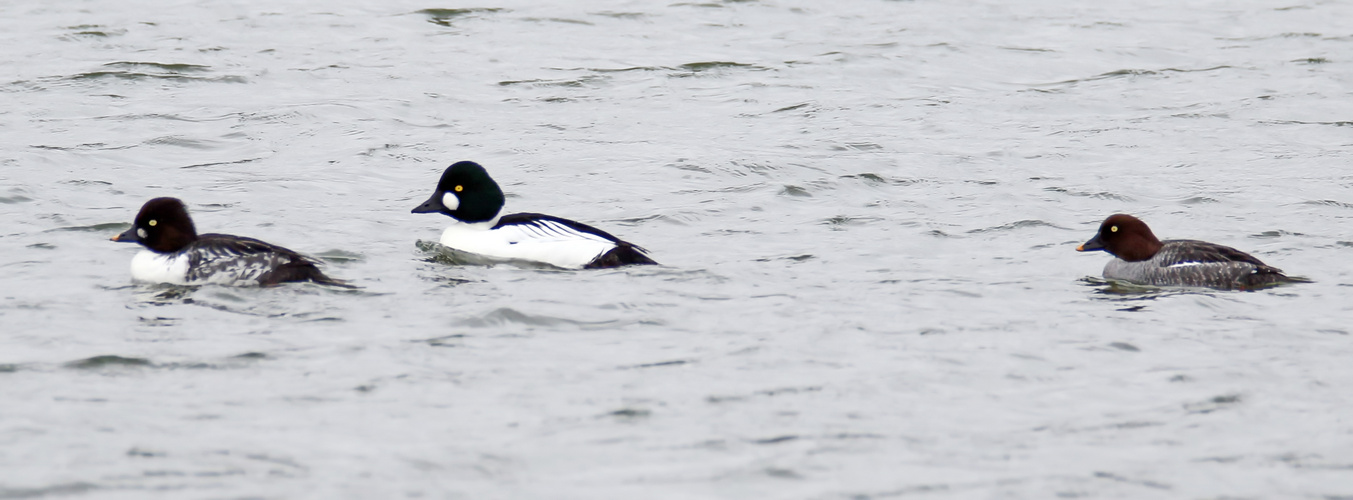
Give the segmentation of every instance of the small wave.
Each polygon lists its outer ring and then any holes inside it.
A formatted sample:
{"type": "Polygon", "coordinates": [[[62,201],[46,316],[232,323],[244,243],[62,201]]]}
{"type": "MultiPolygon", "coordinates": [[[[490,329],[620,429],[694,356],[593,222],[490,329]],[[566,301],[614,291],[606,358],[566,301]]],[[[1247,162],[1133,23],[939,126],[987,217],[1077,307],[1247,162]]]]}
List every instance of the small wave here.
{"type": "Polygon", "coordinates": [[[327,262],[343,263],[360,262],[366,258],[363,254],[340,249],[332,249],[321,252],[311,254],[327,262]]]}
{"type": "Polygon", "coordinates": [[[105,143],[84,143],[71,146],[60,146],[41,144],[36,144],[29,146],[36,149],[56,151],[111,151],[129,149],[137,146],[134,145],[112,146],[105,143]]]}
{"type": "Polygon", "coordinates": [[[500,308],[478,317],[469,318],[464,321],[465,326],[484,328],[516,324],[520,325],[550,327],[561,326],[572,326],[587,329],[600,329],[613,328],[623,324],[618,320],[592,321],[584,321],[544,315],[527,314],[512,308],[500,308]]]}
{"type": "Polygon", "coordinates": [[[798,104],[784,107],[773,110],[771,113],[778,113],[791,111],[802,110],[806,112],[818,111],[821,108],[816,103],[810,102],[806,102],[798,104]]]}
{"type": "Polygon", "coordinates": [[[802,387],[785,387],[756,391],[748,394],[730,395],[716,395],[708,396],[705,400],[711,403],[740,402],[750,400],[756,398],[762,398],[803,394],[819,393],[823,390],[823,386],[804,386],[802,387]]]}
{"type": "Polygon", "coordinates": [[[725,8],[723,4],[712,2],[680,2],[669,5],[672,7],[689,7],[712,8],[725,8]]]}
{"type": "Polygon", "coordinates": [[[1349,126],[1353,126],[1353,121],[1312,121],[1290,120],[1261,120],[1257,123],[1272,125],[1318,125],[1342,127],[1349,126]]]}
{"type": "Polygon", "coordinates": [[[523,21],[536,22],[548,22],[566,24],[574,24],[581,25],[592,26],[595,24],[587,21],[564,18],[533,18],[524,18],[523,21]]]}
{"type": "Polygon", "coordinates": [[[718,69],[733,68],[743,68],[766,69],[752,64],[723,61],[711,61],[709,62],[699,62],[682,64],[677,69],[692,71],[706,71],[718,69]]]}
{"type": "MultiPolygon", "coordinates": [[[[654,215],[626,218],[615,219],[607,221],[618,225],[631,226],[636,226],[648,222],[663,222],[676,225],[687,225],[686,221],[673,215],[655,214],[654,215]]],[[[696,217],[686,217],[691,220],[696,220],[696,217]]]]}
{"type": "Polygon", "coordinates": [[[852,226],[884,221],[886,219],[879,217],[855,217],[840,215],[824,219],[821,223],[838,228],[844,226],[852,226]]]}
{"type": "Polygon", "coordinates": [[[596,16],[609,17],[617,19],[640,19],[648,17],[648,14],[637,12],[620,12],[605,11],[601,12],[590,13],[596,16]]]}
{"type": "Polygon", "coordinates": [[[547,68],[560,71],[585,71],[597,73],[615,73],[637,71],[654,71],[669,70],[672,68],[668,68],[653,66],[633,66],[635,67],[613,68],[590,68],[584,67],[562,68],[547,68]]]}
{"type": "Polygon", "coordinates": [[[770,257],[754,259],[757,262],[770,262],[780,260],[788,260],[796,262],[801,262],[817,258],[812,254],[799,254],[797,255],[774,257],[770,257]]]}
{"type": "Polygon", "coordinates": [[[97,369],[111,367],[138,367],[151,366],[152,362],[146,358],[127,357],[112,355],[101,355],[69,362],[64,366],[75,369],[97,369]]]}
{"type": "Polygon", "coordinates": [[[641,369],[661,367],[682,366],[696,362],[692,360],[678,359],[676,360],[671,360],[622,366],[618,368],[622,370],[641,369]]]}
{"type": "Polygon", "coordinates": [[[57,181],[61,184],[75,186],[112,186],[113,184],[107,181],[84,179],[71,179],[69,180],[57,181]]]}
{"type": "Polygon", "coordinates": [[[182,63],[167,63],[149,62],[122,61],[103,64],[105,67],[122,68],[132,68],[157,70],[172,74],[176,74],[194,72],[206,72],[211,70],[211,66],[182,63]]]}
{"type": "Polygon", "coordinates": [[[221,149],[218,141],[196,139],[180,136],[163,136],[143,141],[143,144],[151,146],[173,146],[201,150],[212,150],[221,149]]]}
{"type": "Polygon", "coordinates": [[[232,165],[238,165],[251,163],[265,159],[262,157],[257,157],[255,158],[247,158],[238,160],[203,163],[189,165],[178,167],[181,169],[190,169],[210,167],[232,165]]]}
{"type": "Polygon", "coordinates": [[[860,173],[862,174],[844,175],[839,177],[843,179],[861,180],[870,185],[890,185],[905,186],[925,182],[917,179],[887,177],[872,173],[860,173]]]}
{"type": "Polygon", "coordinates": [[[1188,413],[1201,414],[1211,413],[1217,411],[1231,408],[1243,401],[1242,395],[1238,394],[1227,394],[1214,397],[1204,401],[1184,404],[1184,408],[1188,413]]]}
{"type": "Polygon", "coordinates": [[[147,80],[189,81],[223,83],[247,83],[246,79],[240,76],[230,75],[215,77],[207,77],[191,76],[175,73],[162,74],[131,71],[91,71],[68,76],[63,79],[74,81],[105,79],[109,78],[138,81],[147,80]]]}
{"type": "Polygon", "coordinates": [[[1057,187],[1045,187],[1043,190],[1049,192],[1054,192],[1071,196],[1082,197],[1086,197],[1100,199],[1129,202],[1134,200],[1130,197],[1105,191],[1094,192],[1073,190],[1065,188],[1057,187]]]}
{"type": "Polygon", "coordinates": [[[1264,239],[1271,239],[1286,236],[1305,236],[1305,234],[1281,230],[1271,230],[1255,234],[1250,235],[1251,238],[1264,239]]]}
{"type": "Polygon", "coordinates": [[[448,27],[452,26],[452,21],[460,18],[469,17],[479,14],[491,14],[506,10],[501,8],[430,8],[417,11],[414,13],[427,16],[430,23],[448,27]]]}
{"type": "Polygon", "coordinates": [[[1280,34],[1272,35],[1255,36],[1245,37],[1221,38],[1219,40],[1234,41],[1258,41],[1276,39],[1305,38],[1324,38],[1323,34],[1312,32],[1285,32],[1280,34]]]}
{"type": "Polygon", "coordinates": [[[1154,70],[1138,69],[1122,69],[1108,72],[1089,77],[1041,84],[1033,84],[1029,87],[1040,87],[1070,85],[1080,83],[1123,78],[1164,76],[1170,74],[1181,73],[1207,72],[1233,68],[1227,65],[1220,65],[1211,67],[1194,69],[1166,68],[1154,70]]]}
{"type": "Polygon", "coordinates": [[[81,232],[102,232],[111,230],[124,231],[132,225],[126,222],[118,222],[116,223],[104,223],[82,226],[72,226],[50,229],[44,232],[66,232],[70,231],[81,232]]]}
{"type": "Polygon", "coordinates": [[[61,38],[68,41],[72,41],[83,38],[106,38],[124,35],[127,33],[127,29],[115,28],[108,28],[107,26],[92,24],[85,24],[66,27],[65,29],[72,31],[65,35],[61,36],[61,38]]]}
{"type": "Polygon", "coordinates": [[[690,77],[730,70],[765,71],[772,69],[770,68],[753,64],[724,61],[707,61],[705,62],[697,62],[682,64],[671,70],[676,72],[670,76],[677,77],[690,77]]]}
{"type": "Polygon", "coordinates": [[[588,75],[577,78],[571,79],[549,80],[541,79],[506,81],[499,81],[498,86],[507,86],[528,85],[534,87],[556,87],[575,88],[594,87],[596,83],[603,82],[610,79],[609,77],[594,75],[588,75]]]}
{"type": "Polygon", "coordinates": [[[452,334],[436,337],[412,340],[411,342],[424,343],[433,347],[463,347],[466,335],[462,334],[452,334]]]}
{"type": "Polygon", "coordinates": [[[623,409],[612,411],[607,413],[603,416],[615,418],[624,421],[631,421],[644,418],[651,416],[651,411],[646,409],[638,408],[623,408],[623,409]]]}
{"type": "Polygon", "coordinates": [[[241,367],[248,363],[268,358],[267,354],[256,352],[246,352],[241,354],[230,356],[222,360],[157,363],[145,358],[120,356],[116,355],[100,355],[73,361],[63,364],[66,368],[82,370],[93,370],[115,368],[147,368],[175,370],[180,369],[229,369],[241,367]]]}
{"type": "Polygon", "coordinates": [[[1022,220],[1014,222],[986,228],[974,229],[966,232],[970,234],[977,233],[1008,231],[1027,228],[1042,227],[1048,227],[1066,230],[1066,228],[1044,221],[1043,220],[1022,220]]]}
{"type": "Polygon", "coordinates": [[[712,189],[692,189],[675,191],[674,194],[718,193],[745,193],[757,191],[767,187],[767,183],[754,183],[745,185],[724,187],[712,189]]]}
{"type": "Polygon", "coordinates": [[[1343,202],[1332,200],[1314,200],[1303,202],[1301,204],[1323,206],[1330,206],[1348,209],[1353,209],[1353,203],[1343,202]]]}
{"type": "Polygon", "coordinates": [[[23,499],[53,497],[64,497],[86,493],[100,488],[97,485],[85,482],[72,482],[33,488],[10,488],[0,487],[0,499],[23,499]]]}
{"type": "Polygon", "coordinates": [[[871,143],[847,143],[843,144],[834,144],[828,147],[834,151],[875,151],[885,149],[882,145],[871,143]]]}

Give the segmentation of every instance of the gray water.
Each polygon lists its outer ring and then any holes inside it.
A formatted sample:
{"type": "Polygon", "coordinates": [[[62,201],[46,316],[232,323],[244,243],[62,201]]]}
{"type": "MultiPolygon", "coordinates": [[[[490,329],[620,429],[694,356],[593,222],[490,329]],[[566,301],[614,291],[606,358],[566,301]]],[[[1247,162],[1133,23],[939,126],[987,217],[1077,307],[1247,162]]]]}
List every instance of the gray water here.
{"type": "Polygon", "coordinates": [[[0,5],[0,408],[0,498],[1353,498],[1353,360],[1349,346],[1353,200],[1353,5],[1346,2],[939,2],[935,1],[515,2],[13,2],[0,5]],[[462,158],[482,162],[509,193],[508,210],[543,212],[591,223],[649,249],[662,266],[583,272],[452,264],[429,248],[449,219],[408,213],[430,193],[442,168],[462,158]],[[137,247],[108,241],[154,196],[185,199],[200,230],[252,236],[325,259],[327,273],[362,287],[357,292],[301,283],[266,289],[132,285],[127,266],[137,247]],[[1109,213],[1135,213],[1163,237],[1203,239],[1236,247],[1314,283],[1255,292],[1119,289],[1096,279],[1109,256],[1074,252],[1109,213]]]}

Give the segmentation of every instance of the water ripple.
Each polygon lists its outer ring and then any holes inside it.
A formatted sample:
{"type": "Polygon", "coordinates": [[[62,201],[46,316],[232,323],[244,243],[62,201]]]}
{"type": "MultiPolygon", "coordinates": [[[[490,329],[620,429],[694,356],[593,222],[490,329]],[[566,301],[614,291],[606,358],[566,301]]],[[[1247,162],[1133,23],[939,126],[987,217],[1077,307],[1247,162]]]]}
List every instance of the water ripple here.
{"type": "Polygon", "coordinates": [[[571,326],[586,330],[593,329],[604,329],[613,328],[633,323],[632,321],[611,320],[593,321],[585,321],[553,316],[525,313],[509,307],[502,307],[480,316],[465,319],[461,322],[469,327],[483,328],[498,327],[508,325],[520,325],[544,327],[571,326]]]}
{"type": "Polygon", "coordinates": [[[453,21],[463,18],[473,17],[480,14],[489,14],[507,11],[506,9],[498,8],[429,8],[413,12],[419,14],[426,16],[428,22],[436,25],[449,27],[453,25],[453,21]]]}

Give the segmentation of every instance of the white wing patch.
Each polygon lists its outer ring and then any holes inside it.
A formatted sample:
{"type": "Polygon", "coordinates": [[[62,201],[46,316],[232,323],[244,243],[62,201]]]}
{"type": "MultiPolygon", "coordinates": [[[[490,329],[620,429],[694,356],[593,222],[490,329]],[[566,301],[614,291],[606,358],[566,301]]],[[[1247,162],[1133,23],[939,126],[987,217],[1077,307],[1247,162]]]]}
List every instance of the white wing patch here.
{"type": "Polygon", "coordinates": [[[594,234],[582,232],[566,225],[552,220],[536,220],[528,223],[514,224],[502,228],[499,230],[518,229],[520,239],[511,242],[515,243],[529,239],[544,241],[566,241],[579,239],[600,242],[609,245],[614,245],[609,240],[594,234]]]}
{"type": "Polygon", "coordinates": [[[1207,264],[1202,262],[1179,262],[1165,267],[1170,268],[1175,268],[1197,266],[1201,266],[1207,264]]]}
{"type": "Polygon", "coordinates": [[[515,259],[541,262],[563,268],[581,268],[615,247],[615,243],[600,236],[579,231],[559,222],[548,220],[535,220],[527,222],[511,224],[490,230],[483,225],[455,224],[447,228],[441,239],[441,244],[459,250],[498,259],[515,259]]]}

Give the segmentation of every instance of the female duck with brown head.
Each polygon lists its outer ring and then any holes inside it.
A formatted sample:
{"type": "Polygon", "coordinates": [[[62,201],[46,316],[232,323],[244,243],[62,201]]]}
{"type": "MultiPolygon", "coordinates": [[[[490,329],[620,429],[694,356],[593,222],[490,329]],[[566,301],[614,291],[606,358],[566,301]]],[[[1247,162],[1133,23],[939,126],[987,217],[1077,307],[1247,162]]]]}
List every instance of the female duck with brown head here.
{"type": "Polygon", "coordinates": [[[1307,280],[1285,276],[1280,269],[1267,265],[1251,255],[1230,247],[1196,240],[1159,240],[1145,223],[1131,215],[1115,214],[1105,220],[1094,237],[1077,248],[1078,251],[1103,250],[1117,257],[1106,265],[1103,273],[1105,278],[1155,286],[1184,286],[1242,290],[1252,289],[1292,282],[1303,282],[1307,280]]]}

